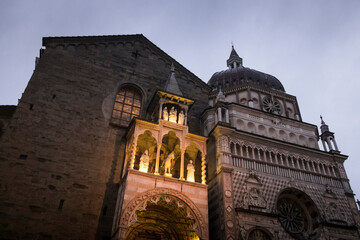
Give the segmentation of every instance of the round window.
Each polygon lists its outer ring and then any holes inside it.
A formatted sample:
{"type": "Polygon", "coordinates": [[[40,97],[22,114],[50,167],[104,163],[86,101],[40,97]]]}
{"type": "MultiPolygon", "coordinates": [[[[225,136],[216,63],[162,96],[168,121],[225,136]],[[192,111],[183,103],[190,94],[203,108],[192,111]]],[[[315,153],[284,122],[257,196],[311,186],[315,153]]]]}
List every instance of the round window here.
{"type": "Polygon", "coordinates": [[[321,228],[321,221],[320,217],[319,212],[315,204],[310,197],[303,192],[299,190],[295,189],[287,189],[281,193],[277,201],[277,207],[278,217],[279,221],[282,226],[290,235],[296,239],[306,240],[312,240],[316,239],[320,236],[321,228]]]}
{"type": "Polygon", "coordinates": [[[263,105],[263,109],[268,112],[271,113],[279,115],[281,115],[282,110],[281,106],[279,102],[269,97],[265,97],[262,101],[263,105]]]}

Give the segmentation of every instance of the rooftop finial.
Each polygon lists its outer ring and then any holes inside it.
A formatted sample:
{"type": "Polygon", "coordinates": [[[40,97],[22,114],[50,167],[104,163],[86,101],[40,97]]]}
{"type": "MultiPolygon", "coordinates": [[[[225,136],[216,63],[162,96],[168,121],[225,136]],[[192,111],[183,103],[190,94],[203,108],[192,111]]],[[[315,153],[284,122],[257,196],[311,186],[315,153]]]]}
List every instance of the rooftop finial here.
{"type": "Polygon", "coordinates": [[[320,115],[321,123],[321,125],[326,125],[326,124],[323,119],[322,115],[320,115]]]}

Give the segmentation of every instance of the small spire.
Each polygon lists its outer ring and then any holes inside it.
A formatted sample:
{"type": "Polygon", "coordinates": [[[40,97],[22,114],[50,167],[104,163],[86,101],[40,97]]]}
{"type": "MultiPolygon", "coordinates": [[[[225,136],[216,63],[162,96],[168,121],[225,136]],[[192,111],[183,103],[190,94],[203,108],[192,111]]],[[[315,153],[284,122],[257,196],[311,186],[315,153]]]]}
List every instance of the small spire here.
{"type": "Polygon", "coordinates": [[[225,102],[225,96],[222,91],[221,88],[220,88],[216,98],[216,102],[220,101],[225,102]]]}
{"type": "Polygon", "coordinates": [[[173,63],[172,63],[170,71],[170,74],[169,78],[165,84],[164,89],[165,91],[176,94],[176,95],[183,96],[183,94],[180,89],[177,81],[175,75],[175,67],[173,63]]]}
{"type": "Polygon", "coordinates": [[[333,132],[330,132],[329,127],[324,121],[322,116],[320,114],[321,123],[320,130],[321,128],[321,133],[320,138],[321,138],[324,150],[327,151],[327,147],[329,148],[329,152],[330,151],[334,150],[340,152],[337,145],[334,134],[333,132]]]}
{"type": "Polygon", "coordinates": [[[321,128],[321,133],[328,132],[329,131],[329,127],[324,121],[322,115],[320,115],[321,123],[320,130],[321,128]]]}
{"type": "Polygon", "coordinates": [[[227,65],[230,69],[232,68],[236,68],[240,66],[242,66],[242,58],[240,58],[235,49],[233,43],[232,45],[232,49],[228,60],[227,61],[227,65]]]}
{"type": "Polygon", "coordinates": [[[325,121],[324,123],[323,118],[321,114],[320,116],[322,126],[323,125],[325,125],[325,121]]]}

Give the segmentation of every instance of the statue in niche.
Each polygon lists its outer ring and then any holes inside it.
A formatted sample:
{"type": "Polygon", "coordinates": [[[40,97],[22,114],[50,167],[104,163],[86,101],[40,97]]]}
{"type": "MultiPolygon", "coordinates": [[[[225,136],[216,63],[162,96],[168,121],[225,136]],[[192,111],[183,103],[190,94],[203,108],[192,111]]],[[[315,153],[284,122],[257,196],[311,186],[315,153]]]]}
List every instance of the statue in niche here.
{"type": "Polygon", "coordinates": [[[172,174],[171,172],[172,168],[171,170],[172,166],[172,161],[173,161],[175,157],[174,152],[171,152],[167,157],[165,160],[165,174],[166,176],[170,176],[171,178],[172,174]]]}
{"type": "Polygon", "coordinates": [[[178,120],[178,124],[182,124],[183,126],[184,122],[184,113],[182,109],[181,112],[179,114],[178,120]]]}
{"type": "Polygon", "coordinates": [[[140,158],[139,171],[146,172],[148,172],[149,163],[149,159],[148,150],[147,151],[146,149],[140,158]]]}
{"type": "Polygon", "coordinates": [[[166,106],[163,110],[163,119],[168,121],[169,120],[169,116],[167,107],[166,106]]]}
{"type": "Polygon", "coordinates": [[[187,165],[187,178],[186,180],[188,181],[195,182],[195,169],[193,163],[192,165],[192,161],[191,159],[187,165]]]}
{"type": "Polygon", "coordinates": [[[173,106],[170,111],[169,117],[169,121],[176,123],[177,121],[177,111],[173,106]]]}

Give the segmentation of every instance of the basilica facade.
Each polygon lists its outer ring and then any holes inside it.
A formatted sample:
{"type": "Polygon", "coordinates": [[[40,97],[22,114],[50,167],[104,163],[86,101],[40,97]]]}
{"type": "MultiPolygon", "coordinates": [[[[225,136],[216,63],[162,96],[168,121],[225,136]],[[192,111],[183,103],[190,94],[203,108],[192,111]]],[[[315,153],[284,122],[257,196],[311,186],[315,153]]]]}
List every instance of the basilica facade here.
{"type": "Polygon", "coordinates": [[[207,84],[142,35],[120,35],[116,36],[48,37],[43,39],[43,45],[33,74],[17,106],[0,106],[0,239],[175,239],[180,240],[203,239],[243,239],[247,240],[308,239],[360,239],[359,214],[344,166],[347,156],[342,154],[337,145],[334,134],[321,117],[320,133],[317,126],[303,121],[296,97],[285,92],[285,88],[276,77],[245,67],[242,59],[232,46],[229,59],[224,59],[225,70],[214,73],[207,84]]]}

